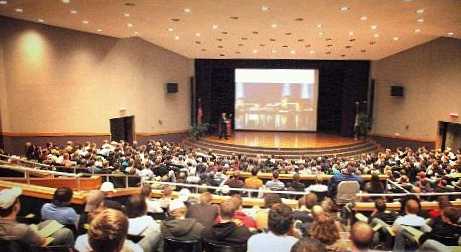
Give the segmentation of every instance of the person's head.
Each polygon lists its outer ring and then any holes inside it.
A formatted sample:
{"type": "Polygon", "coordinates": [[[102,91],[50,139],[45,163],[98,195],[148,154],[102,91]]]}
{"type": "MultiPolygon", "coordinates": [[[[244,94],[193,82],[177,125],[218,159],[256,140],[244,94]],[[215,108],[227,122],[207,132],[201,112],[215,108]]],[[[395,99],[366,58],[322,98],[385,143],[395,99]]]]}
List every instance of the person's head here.
{"type": "Polygon", "coordinates": [[[268,194],[264,194],[264,207],[267,208],[271,208],[273,204],[282,203],[281,199],[279,195],[274,193],[266,193],[268,194]]]}
{"type": "Polygon", "coordinates": [[[210,204],[212,200],[212,194],[209,192],[205,192],[200,195],[200,203],[203,204],[210,204]]]}
{"type": "Polygon", "coordinates": [[[413,199],[409,199],[406,203],[405,206],[405,210],[407,214],[418,214],[420,210],[420,209],[419,205],[417,201],[413,199]]]}
{"type": "Polygon", "coordinates": [[[53,197],[53,204],[57,206],[67,206],[70,202],[71,201],[73,196],[73,190],[67,187],[60,187],[55,190],[53,197]]]}
{"type": "Polygon", "coordinates": [[[447,207],[445,208],[444,208],[441,215],[442,215],[442,220],[447,223],[450,224],[457,224],[458,221],[460,217],[460,213],[457,208],[451,207],[447,207]]]}
{"type": "Polygon", "coordinates": [[[315,239],[320,241],[325,244],[330,245],[334,243],[340,238],[338,230],[334,219],[329,217],[325,215],[320,215],[324,217],[320,218],[316,218],[310,229],[310,233],[311,237],[315,239]]]}
{"type": "Polygon", "coordinates": [[[306,208],[311,209],[312,209],[312,207],[318,203],[318,198],[316,194],[314,193],[310,193],[304,196],[305,204],[306,208]]]}
{"type": "Polygon", "coordinates": [[[143,184],[141,188],[141,194],[140,192],[141,196],[142,196],[146,198],[150,198],[151,196],[152,189],[150,185],[151,184],[143,184]]]}
{"type": "Polygon", "coordinates": [[[274,180],[278,180],[279,176],[279,172],[277,171],[273,171],[272,173],[272,177],[274,180]]]}
{"type": "Polygon", "coordinates": [[[451,207],[452,205],[450,201],[448,196],[446,195],[442,195],[440,196],[437,197],[438,204],[439,202],[439,207],[440,209],[444,209],[448,207],[451,207]]]}
{"type": "Polygon", "coordinates": [[[88,231],[88,237],[89,243],[93,251],[98,252],[117,252],[121,250],[125,241],[128,229],[128,220],[126,216],[121,212],[113,209],[106,209],[94,217],[90,224],[88,231]]]}
{"type": "Polygon", "coordinates": [[[374,232],[372,228],[366,223],[362,222],[357,222],[352,226],[350,236],[354,247],[360,250],[363,250],[369,248],[373,240],[374,232]]]}
{"type": "Polygon", "coordinates": [[[18,187],[14,187],[10,189],[4,189],[0,191],[0,218],[12,217],[15,218],[21,207],[18,198],[21,194],[22,193],[22,189],[18,187]]]}
{"type": "Polygon", "coordinates": [[[164,197],[171,197],[173,191],[171,187],[170,186],[166,186],[166,188],[165,186],[162,192],[163,196],[164,197]]]}
{"type": "Polygon", "coordinates": [[[169,205],[169,214],[175,219],[184,219],[187,213],[187,208],[183,201],[181,200],[173,200],[169,205]]]}
{"type": "Polygon", "coordinates": [[[312,208],[312,215],[314,219],[315,220],[316,220],[326,217],[328,215],[323,208],[319,205],[314,205],[312,208]]]}
{"type": "Polygon", "coordinates": [[[324,244],[317,240],[309,238],[306,237],[299,240],[292,246],[290,252],[326,252],[326,249],[324,244]]]}
{"type": "Polygon", "coordinates": [[[325,198],[324,198],[320,204],[321,206],[324,210],[325,211],[329,213],[333,211],[335,206],[335,205],[332,199],[327,197],[325,198]]]}
{"type": "Polygon", "coordinates": [[[237,209],[235,202],[231,199],[227,199],[229,200],[225,200],[220,206],[220,215],[223,220],[230,220],[233,218],[234,214],[237,209]]]}
{"type": "Polygon", "coordinates": [[[379,198],[375,200],[375,208],[376,208],[378,212],[383,212],[385,211],[387,206],[386,207],[386,203],[384,199],[380,198],[379,198]]]}
{"type": "Polygon", "coordinates": [[[86,198],[86,202],[84,210],[85,212],[89,212],[92,211],[100,206],[103,201],[105,197],[104,193],[98,190],[92,190],[87,194],[86,198]]]}
{"type": "Polygon", "coordinates": [[[254,168],[251,170],[251,175],[253,176],[257,176],[258,172],[258,169],[254,168]]]}
{"type": "Polygon", "coordinates": [[[236,210],[239,210],[242,206],[243,201],[240,195],[239,194],[235,194],[233,195],[232,195],[231,199],[233,202],[236,208],[236,210]]]}
{"type": "Polygon", "coordinates": [[[282,203],[278,203],[274,205],[273,205],[271,209],[269,210],[268,223],[268,229],[273,233],[276,235],[284,235],[289,232],[292,227],[293,221],[292,209],[287,205],[282,203]]]}
{"type": "Polygon", "coordinates": [[[146,214],[147,210],[147,205],[144,197],[140,195],[134,195],[129,198],[127,203],[126,206],[127,214],[129,218],[134,218],[142,216],[146,214]]]}

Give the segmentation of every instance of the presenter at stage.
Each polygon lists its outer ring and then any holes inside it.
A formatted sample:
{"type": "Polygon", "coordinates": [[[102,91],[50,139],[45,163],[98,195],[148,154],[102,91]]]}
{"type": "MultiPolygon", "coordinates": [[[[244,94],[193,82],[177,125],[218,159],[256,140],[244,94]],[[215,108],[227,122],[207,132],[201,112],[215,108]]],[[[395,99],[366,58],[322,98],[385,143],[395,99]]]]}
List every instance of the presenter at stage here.
{"type": "Polygon", "coordinates": [[[226,141],[228,139],[227,130],[228,120],[225,112],[223,112],[219,120],[219,139],[222,139],[224,137],[226,141]]]}

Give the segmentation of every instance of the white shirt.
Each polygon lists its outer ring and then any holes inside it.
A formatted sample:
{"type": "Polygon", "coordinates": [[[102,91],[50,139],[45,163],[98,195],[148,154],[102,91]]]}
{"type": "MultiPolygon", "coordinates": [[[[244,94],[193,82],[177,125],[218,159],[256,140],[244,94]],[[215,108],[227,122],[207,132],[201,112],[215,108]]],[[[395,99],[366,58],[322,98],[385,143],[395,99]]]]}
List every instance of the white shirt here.
{"type": "Polygon", "coordinates": [[[266,233],[262,233],[254,235],[249,238],[248,243],[247,251],[250,252],[270,251],[285,252],[289,252],[294,244],[299,240],[294,237],[285,235],[280,236],[276,235],[269,231],[266,233]]]}
{"type": "Polygon", "coordinates": [[[146,215],[134,218],[130,218],[128,219],[129,223],[128,234],[133,235],[141,235],[148,228],[152,226],[158,225],[154,220],[153,218],[147,215],[146,215]]]}
{"type": "Polygon", "coordinates": [[[399,216],[394,222],[393,226],[398,226],[403,225],[410,226],[414,227],[421,228],[421,231],[427,232],[426,231],[430,230],[430,228],[426,223],[425,219],[421,217],[414,214],[407,214],[403,216],[399,216]]]}
{"type": "Polygon", "coordinates": [[[157,200],[146,199],[147,211],[147,212],[152,213],[161,213],[163,212],[163,208],[162,210],[160,202],[161,201],[157,200]]]}
{"type": "MultiPolygon", "coordinates": [[[[88,236],[87,234],[83,234],[85,235],[81,235],[76,239],[74,247],[78,252],[89,252],[93,251],[89,243],[88,236]]],[[[137,244],[136,244],[129,240],[125,240],[122,250],[124,252],[143,252],[143,249],[137,244]]]]}

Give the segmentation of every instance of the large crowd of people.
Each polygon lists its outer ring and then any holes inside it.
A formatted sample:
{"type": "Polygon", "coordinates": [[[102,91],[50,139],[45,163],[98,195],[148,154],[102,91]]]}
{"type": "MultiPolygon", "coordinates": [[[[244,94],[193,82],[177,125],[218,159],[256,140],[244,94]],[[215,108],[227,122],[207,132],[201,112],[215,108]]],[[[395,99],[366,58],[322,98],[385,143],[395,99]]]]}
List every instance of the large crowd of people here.
{"type": "MultiPolygon", "coordinates": [[[[371,197],[367,200],[374,202],[375,210],[364,218],[356,217],[348,204],[340,206],[334,201],[339,182],[345,181],[357,181],[363,191],[374,194],[388,192],[391,188],[380,180],[379,175],[386,175],[400,192],[447,192],[458,191],[461,186],[459,175],[461,171],[461,151],[402,148],[367,154],[352,158],[332,157],[302,157],[298,160],[288,160],[274,156],[250,158],[240,155],[226,156],[187,147],[177,143],[158,141],[148,141],[145,145],[111,142],[105,142],[99,147],[93,143],[77,144],[70,142],[63,146],[56,146],[50,143],[45,146],[26,145],[25,158],[66,170],[75,167],[91,174],[125,174],[140,177],[136,185],[142,188],[140,195],[133,195],[123,204],[106,197],[106,189],[88,192],[84,211],[78,212],[69,205],[72,195],[72,189],[58,187],[51,202],[43,205],[40,213],[42,222],[37,225],[39,229],[50,221],[57,221],[65,227],[53,234],[52,244],[67,246],[79,251],[174,251],[175,242],[184,243],[206,249],[212,246],[231,246],[237,251],[365,251],[371,249],[402,251],[448,251],[449,246],[459,246],[461,233],[461,212],[450,204],[458,195],[438,196],[439,208],[427,211],[421,208],[421,198],[413,193],[399,199],[401,211],[395,212],[386,208],[386,202],[394,199],[387,197],[371,197]],[[275,193],[263,193],[264,206],[260,208],[242,208],[242,197],[248,195],[236,190],[230,190],[227,197],[221,204],[213,204],[213,190],[203,192],[197,200],[187,195],[173,196],[174,187],[164,186],[160,200],[151,198],[151,185],[144,182],[155,181],[210,185],[220,187],[258,189],[264,188],[275,193]],[[293,208],[283,203],[281,191],[297,191],[305,194],[295,196],[299,203],[299,208],[293,208]],[[322,181],[319,176],[314,184],[307,184],[299,178],[307,175],[333,175],[328,181],[322,181]],[[271,174],[271,180],[263,181],[258,175],[263,172],[271,174]],[[280,174],[293,174],[293,180],[280,180],[280,174]],[[360,175],[371,175],[371,180],[365,183],[360,175]],[[244,179],[239,175],[244,172],[249,172],[250,176],[244,179]]],[[[20,189],[4,189],[0,193],[0,239],[21,241],[29,245],[42,246],[50,244],[37,234],[37,230],[16,221],[16,216],[21,207],[18,199],[20,189]]]]}

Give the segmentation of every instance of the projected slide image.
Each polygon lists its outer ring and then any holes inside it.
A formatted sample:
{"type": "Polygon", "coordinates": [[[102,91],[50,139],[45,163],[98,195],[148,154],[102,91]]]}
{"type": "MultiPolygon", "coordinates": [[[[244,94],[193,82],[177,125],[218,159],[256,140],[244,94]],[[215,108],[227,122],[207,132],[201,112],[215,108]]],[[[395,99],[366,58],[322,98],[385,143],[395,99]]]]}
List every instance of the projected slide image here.
{"type": "Polygon", "coordinates": [[[240,129],[267,130],[294,131],[316,131],[317,109],[317,77],[316,70],[292,70],[274,69],[270,70],[254,69],[236,69],[235,128],[240,129]]]}

